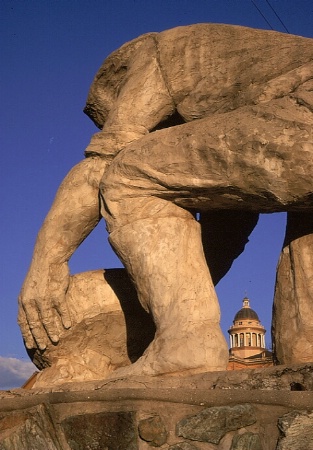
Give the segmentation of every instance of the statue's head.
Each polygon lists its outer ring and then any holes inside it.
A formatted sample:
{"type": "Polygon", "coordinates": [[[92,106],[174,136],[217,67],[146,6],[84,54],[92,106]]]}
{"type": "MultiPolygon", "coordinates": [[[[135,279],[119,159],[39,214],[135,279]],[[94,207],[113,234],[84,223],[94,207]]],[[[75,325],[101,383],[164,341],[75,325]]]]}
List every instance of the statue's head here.
{"type": "Polygon", "coordinates": [[[107,57],[97,73],[90,88],[84,111],[99,128],[102,129],[105,121],[126,79],[128,70],[134,55],[147,39],[153,39],[154,33],[150,33],[141,36],[125,44],[107,57]]]}

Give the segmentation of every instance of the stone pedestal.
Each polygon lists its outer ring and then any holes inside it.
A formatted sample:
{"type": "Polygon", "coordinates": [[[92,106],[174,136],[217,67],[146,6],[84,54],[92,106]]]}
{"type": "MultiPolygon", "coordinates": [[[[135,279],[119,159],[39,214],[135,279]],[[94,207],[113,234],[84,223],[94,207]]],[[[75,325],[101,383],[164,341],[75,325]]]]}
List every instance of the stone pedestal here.
{"type": "Polygon", "coordinates": [[[167,377],[135,377],[131,379],[65,384],[52,389],[1,391],[0,396],[0,450],[22,450],[83,450],[90,448],[97,450],[145,450],[156,448],[175,450],[308,450],[313,449],[313,364],[298,366],[278,366],[274,368],[200,374],[185,378],[167,377]]]}

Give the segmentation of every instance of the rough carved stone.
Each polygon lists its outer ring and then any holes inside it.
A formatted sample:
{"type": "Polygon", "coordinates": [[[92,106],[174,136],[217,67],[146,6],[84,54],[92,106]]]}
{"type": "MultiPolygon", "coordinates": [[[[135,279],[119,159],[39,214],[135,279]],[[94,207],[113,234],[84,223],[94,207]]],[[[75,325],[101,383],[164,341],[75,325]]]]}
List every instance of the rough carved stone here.
{"type": "Polygon", "coordinates": [[[169,450],[196,450],[199,448],[187,442],[181,442],[169,447],[169,450]]]}
{"type": "Polygon", "coordinates": [[[222,438],[227,433],[252,424],[256,422],[256,418],[254,408],[250,405],[246,404],[244,405],[237,405],[233,407],[215,407],[206,409],[194,416],[184,419],[177,424],[177,435],[188,439],[216,444],[218,444],[222,438]]]}
{"type": "Polygon", "coordinates": [[[312,350],[313,346],[313,322],[312,318],[313,312],[313,279],[312,275],[313,259],[313,213],[290,213],[286,232],[286,236],[278,267],[272,325],[275,355],[278,363],[291,364],[298,359],[304,362],[313,360],[312,350]]]}
{"type": "Polygon", "coordinates": [[[114,449],[121,450],[138,450],[137,439],[134,416],[131,412],[124,412],[106,412],[95,414],[85,414],[72,416],[65,419],[61,424],[68,443],[73,450],[84,450],[90,448],[94,450],[114,449]]]}
{"type": "Polygon", "coordinates": [[[71,330],[62,329],[58,345],[48,344],[45,350],[36,349],[28,352],[38,368],[42,370],[36,377],[35,388],[51,385],[51,386],[67,382],[84,381],[106,378],[115,368],[131,364],[138,359],[152,340],[155,332],[155,327],[150,315],[146,313],[139,303],[134,287],[124,269],[108,269],[88,272],[77,274],[71,277],[66,297],[73,319],[71,330]]]}
{"type": "MultiPolygon", "coordinates": [[[[207,449],[230,450],[232,442],[250,441],[249,432],[258,435],[264,450],[282,450],[277,446],[281,444],[283,449],[310,449],[311,444],[308,439],[313,428],[312,406],[313,402],[312,382],[304,386],[306,390],[294,391],[290,390],[290,380],[300,380],[304,374],[309,377],[308,366],[288,368],[288,373],[282,372],[282,366],[263,370],[264,376],[269,380],[273,377],[273,381],[262,385],[247,384],[247,379],[253,381],[255,373],[261,375],[261,371],[249,370],[226,372],[212,372],[179,378],[175,377],[142,377],[74,383],[35,390],[0,391],[0,450],[35,450],[39,449],[68,450],[93,448],[127,450],[147,449],[152,447],[149,443],[142,440],[138,435],[140,421],[150,417],[159,417],[165,425],[168,433],[167,442],[160,447],[186,450],[207,449]],[[244,420],[242,428],[228,431],[218,444],[196,441],[177,436],[176,426],[184,420],[189,420],[205,411],[219,407],[226,407],[228,411],[241,410],[243,403],[250,405],[254,412],[256,421],[249,426],[244,420]],[[286,431],[280,434],[277,424],[286,431]],[[235,436],[243,436],[248,433],[246,437],[235,439],[235,436]],[[277,385],[279,372],[281,383],[277,385]],[[265,386],[277,386],[269,389],[265,386]],[[40,442],[40,448],[36,443],[40,442]]],[[[313,369],[311,366],[310,375],[312,380],[313,369]]],[[[236,423],[240,425],[238,418],[236,414],[236,423]]],[[[223,427],[228,419],[224,417],[223,427]]]]}
{"type": "Polygon", "coordinates": [[[281,437],[277,446],[277,450],[290,450],[288,449],[296,450],[313,449],[313,412],[308,411],[306,412],[294,411],[287,414],[280,418],[278,422],[278,426],[281,432],[281,437]]]}
{"type": "MultiPolygon", "coordinates": [[[[104,216],[110,235],[110,242],[125,266],[136,288],[140,303],[152,316],[156,326],[154,339],[140,358],[132,364],[124,357],[125,367],[112,366],[113,372],[103,370],[105,376],[114,376],[175,374],[180,375],[226,369],[229,351],[219,326],[220,312],[213,284],[225,274],[246,243],[260,212],[288,211],[287,234],[278,269],[273,322],[273,338],[277,362],[290,364],[313,361],[312,279],[311,249],[312,245],[313,101],[313,40],[274,32],[227,25],[201,24],[144,35],[126,44],[107,58],[97,74],[90,90],[85,111],[102,130],[94,136],[85,153],[87,158],[72,169],[61,185],[53,205],[39,233],[32,262],[20,295],[19,321],[27,348],[39,353],[58,343],[63,332],[73,327],[71,306],[66,296],[70,279],[67,262],[75,250],[104,216]],[[218,253],[214,243],[222,239],[225,245],[218,253]],[[231,236],[219,222],[227,223],[231,236]],[[199,212],[201,225],[194,219],[199,212]]],[[[73,369],[72,379],[82,376],[80,366],[73,369]]]]}
{"type": "Polygon", "coordinates": [[[19,411],[6,416],[0,413],[0,450],[15,450],[19,449],[32,450],[69,450],[69,448],[64,440],[60,436],[56,428],[56,425],[51,417],[51,413],[46,405],[39,405],[26,411],[19,411]]]}
{"type": "Polygon", "coordinates": [[[159,416],[155,416],[145,419],[141,420],[138,425],[138,429],[140,438],[145,441],[149,443],[152,447],[159,447],[166,443],[168,434],[165,426],[162,420],[159,416]]]}
{"type": "Polygon", "coordinates": [[[237,435],[233,438],[230,450],[264,450],[260,440],[260,438],[258,434],[257,434],[249,432],[238,435],[237,435]]]}

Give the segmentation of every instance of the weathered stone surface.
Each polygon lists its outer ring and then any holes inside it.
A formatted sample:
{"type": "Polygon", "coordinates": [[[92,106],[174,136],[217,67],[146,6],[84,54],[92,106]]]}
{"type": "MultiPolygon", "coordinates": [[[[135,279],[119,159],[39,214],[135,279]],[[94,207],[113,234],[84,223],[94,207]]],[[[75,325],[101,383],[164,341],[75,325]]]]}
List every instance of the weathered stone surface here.
{"type": "Polygon", "coordinates": [[[313,243],[313,213],[290,213],[287,225],[286,236],[278,267],[276,287],[275,291],[272,336],[277,363],[291,364],[295,359],[303,363],[312,361],[313,323],[312,317],[313,313],[313,279],[312,275],[313,259],[312,249],[313,243]]]}
{"type": "Polygon", "coordinates": [[[200,225],[192,218],[167,217],[156,220],[151,218],[129,224],[110,234],[110,243],[119,249],[119,256],[126,261],[126,267],[132,278],[137,273],[142,273],[142,266],[150,274],[148,278],[141,276],[137,281],[137,292],[142,305],[150,310],[157,327],[156,336],[141,358],[131,366],[119,369],[111,376],[149,375],[154,376],[163,373],[183,374],[223,370],[228,366],[228,346],[220,327],[220,311],[217,298],[204,256],[200,235],[200,225]],[[131,255],[127,252],[136,240],[136,254],[131,255]],[[148,292],[153,292],[153,296],[147,296],[148,292]],[[166,282],[170,277],[171,283],[166,282]],[[176,285],[178,290],[172,289],[176,285]],[[194,286],[191,292],[190,286],[194,286]]]}
{"type": "MultiPolygon", "coordinates": [[[[210,278],[202,267],[198,271],[198,279],[181,276],[176,279],[172,276],[171,267],[176,267],[178,257],[171,251],[166,252],[155,244],[161,235],[166,248],[166,238],[172,231],[172,217],[181,219],[180,226],[176,223],[176,243],[184,236],[186,224],[191,224],[191,215],[186,212],[188,208],[201,212],[214,209],[260,212],[312,210],[312,197],[313,149],[311,140],[313,120],[312,73],[313,41],[290,37],[288,48],[294,49],[304,45],[306,56],[300,61],[297,52],[286,53],[286,42],[284,35],[259,32],[250,35],[250,30],[239,28],[200,26],[170,30],[159,35],[147,35],[129,44],[109,57],[97,75],[88,102],[87,111],[96,122],[100,123],[97,113],[106,109],[107,116],[101,132],[88,150],[112,155],[113,139],[117,151],[124,147],[114,159],[103,177],[100,190],[106,207],[103,211],[110,233],[110,241],[135,282],[141,302],[150,308],[159,324],[155,306],[159,301],[155,285],[170,278],[171,296],[178,303],[175,293],[188,289],[178,278],[189,283],[189,295],[191,299],[195,286],[210,278]],[[176,111],[187,123],[156,131],[139,138],[132,134],[163,128],[160,122],[176,111]],[[110,82],[118,75],[125,79],[121,96],[108,108],[109,91],[115,86],[110,82]],[[133,61],[126,74],[121,74],[119,67],[125,68],[125,58],[133,61]],[[146,238],[142,247],[151,260],[147,261],[138,243],[144,234],[146,238]],[[144,84],[145,88],[139,90],[145,93],[134,100],[135,88],[144,84]],[[255,63],[256,53],[262,61],[262,67],[255,63]],[[236,40],[236,52],[228,44],[236,40]],[[166,261],[166,267],[160,267],[159,260],[166,261]],[[140,269],[140,260],[145,268],[144,274],[140,269]],[[304,177],[303,166],[310,175],[304,177]],[[227,72],[227,82],[222,74],[227,72]],[[112,66],[117,71],[112,75],[112,66]]],[[[162,334],[169,326],[162,319],[162,331],[140,361],[116,374],[163,373],[177,371],[160,342],[170,337],[162,334]],[[160,355],[163,351],[170,362],[166,368],[160,355]],[[161,362],[151,369],[153,359],[161,362]]],[[[192,369],[182,355],[179,372],[192,369]]],[[[303,361],[300,344],[291,362],[303,361]]],[[[211,359],[213,371],[218,358],[222,366],[223,354],[211,359]]],[[[231,256],[222,264],[223,270],[235,255],[235,245],[231,256]]],[[[194,247],[198,248],[199,235],[193,238],[194,247]]],[[[201,260],[201,252],[194,252],[194,259],[201,260]]],[[[301,316],[297,315],[296,321],[302,326],[301,316]]],[[[297,338],[289,336],[289,346],[297,338]]],[[[214,308],[210,306],[210,312],[215,320],[214,308]]],[[[313,357],[311,348],[305,359],[313,357]]],[[[288,324],[282,323],[283,328],[288,330],[288,324]]],[[[311,278],[310,265],[307,278],[311,278]]],[[[178,319],[173,315],[172,322],[178,319]]]]}
{"type": "Polygon", "coordinates": [[[187,442],[182,442],[180,443],[174,444],[174,445],[169,447],[169,450],[196,450],[199,448],[187,442]]]}
{"type": "MultiPolygon", "coordinates": [[[[45,449],[50,450],[69,450],[66,441],[62,440],[62,435],[56,429],[56,425],[51,417],[51,413],[46,405],[39,405],[31,409],[17,412],[6,415],[0,413],[0,450],[41,450],[45,449]]],[[[1,412],[1,404],[0,409],[1,412]]]]}
{"type": "Polygon", "coordinates": [[[259,435],[254,433],[248,432],[240,435],[237,435],[233,438],[231,448],[230,450],[264,450],[259,435]]]}
{"type": "Polygon", "coordinates": [[[29,352],[33,361],[39,369],[44,369],[37,377],[34,387],[50,386],[71,381],[85,381],[104,378],[113,370],[118,367],[127,365],[139,358],[153,338],[155,328],[150,315],[145,312],[138,301],[136,292],[124,269],[110,269],[105,271],[101,270],[78,274],[71,277],[69,288],[66,295],[66,300],[70,309],[72,318],[72,326],[70,330],[62,329],[60,336],[60,341],[58,345],[48,344],[45,350],[41,352],[38,348],[29,352]]]}
{"type": "Polygon", "coordinates": [[[154,416],[149,418],[141,420],[138,425],[138,429],[140,438],[145,441],[149,443],[152,447],[159,447],[166,443],[168,434],[165,426],[162,420],[159,416],[154,416]]]}
{"type": "Polygon", "coordinates": [[[280,418],[278,422],[278,426],[281,432],[281,437],[277,446],[277,450],[313,450],[313,412],[307,411],[305,412],[295,411],[292,412],[287,414],[280,418]]]}
{"type": "MultiPolygon", "coordinates": [[[[226,407],[227,411],[242,411],[243,401],[250,405],[256,420],[254,424],[247,425],[249,418],[240,423],[238,415],[225,416],[221,426],[226,426],[229,416],[231,428],[243,425],[241,429],[228,431],[221,439],[218,446],[219,450],[230,450],[232,440],[235,435],[241,435],[249,432],[258,434],[265,450],[276,450],[279,433],[277,425],[279,419],[293,411],[305,418],[312,416],[313,391],[292,391],[287,388],[289,380],[281,373],[282,382],[280,386],[276,381],[276,389],[258,389],[252,384],[244,383],[249,377],[253,378],[252,371],[243,370],[231,374],[224,372],[193,375],[185,378],[169,377],[135,377],[131,379],[109,380],[75,383],[36,390],[17,390],[0,392],[0,443],[10,443],[9,448],[1,446],[3,450],[36,450],[49,448],[51,440],[55,446],[50,450],[100,449],[125,450],[141,448],[146,450],[153,447],[140,438],[138,432],[140,422],[146,418],[161,417],[168,433],[167,440],[161,447],[185,450],[198,449],[216,449],[218,445],[205,441],[197,441],[177,436],[176,425],[193,418],[212,408],[226,407]],[[24,440],[25,423],[30,419],[29,435],[22,446],[18,439],[21,435],[24,440]],[[31,440],[31,430],[35,430],[38,435],[41,447],[37,447],[31,440]],[[18,447],[12,447],[13,436],[18,441],[18,447]]],[[[294,414],[289,421],[291,432],[288,436],[301,441],[307,430],[306,426],[294,427],[294,414]]],[[[305,446],[300,450],[307,450],[309,441],[305,441],[305,446]]],[[[267,368],[264,373],[268,379],[270,372],[267,368]]],[[[282,439],[287,437],[288,429],[282,439]]],[[[292,373],[296,373],[295,366],[292,373]]],[[[278,371],[277,367],[271,370],[278,371]]]]}
{"type": "Polygon", "coordinates": [[[185,438],[202,442],[207,442],[215,444],[218,444],[223,436],[228,432],[250,425],[256,422],[256,418],[254,408],[250,405],[246,404],[244,405],[237,405],[233,407],[216,407],[205,409],[196,415],[184,419],[177,424],[177,435],[185,438]]]}
{"type": "Polygon", "coordinates": [[[285,366],[281,365],[262,369],[250,369],[242,371],[230,371],[213,375],[195,375],[194,379],[198,387],[203,387],[207,386],[211,389],[226,389],[231,385],[234,389],[249,390],[264,390],[269,392],[280,391],[313,391],[313,364],[301,364],[303,365],[285,366]]]}
{"type": "MultiPolygon", "coordinates": [[[[310,253],[312,230],[299,227],[305,213],[312,214],[313,145],[312,141],[313,119],[313,40],[285,34],[228,25],[200,24],[144,35],[123,46],[108,57],[96,76],[87,101],[86,112],[102,130],[94,136],[86,151],[87,158],[72,169],[60,187],[53,205],[39,233],[31,265],[20,295],[19,321],[27,347],[38,353],[62,346],[63,336],[71,326],[76,334],[71,311],[73,307],[66,294],[71,280],[67,263],[72,254],[103,216],[106,221],[111,243],[134,282],[140,303],[152,314],[156,327],[155,338],[136,362],[124,354],[123,338],[103,353],[92,350],[78,351],[71,339],[64,339],[64,355],[74,355],[68,364],[57,352],[50,371],[52,380],[97,378],[100,372],[108,377],[173,374],[180,375],[226,369],[228,356],[227,347],[219,325],[220,311],[210,272],[204,256],[203,246],[216,283],[244,247],[259,212],[287,211],[289,235],[298,235],[286,242],[278,272],[275,311],[280,311],[287,297],[287,313],[273,322],[275,349],[279,363],[313,362],[311,293],[312,267],[310,253]],[[201,235],[201,229],[193,213],[210,214],[214,209],[221,220],[224,212],[230,230],[234,224],[234,235],[220,252],[217,264],[210,262],[209,252],[215,249],[201,235]],[[238,217],[242,211],[248,219],[244,227],[238,227],[238,217]],[[95,360],[99,361],[97,374],[91,370],[95,360]]],[[[96,342],[100,332],[88,330],[89,324],[97,330],[104,317],[88,313],[81,324],[96,342]]],[[[218,230],[208,238],[216,242],[224,230],[218,230]]],[[[107,334],[104,344],[110,341],[107,334]]]]}
{"type": "Polygon", "coordinates": [[[138,450],[137,441],[137,435],[135,427],[133,414],[129,412],[106,412],[108,413],[86,414],[70,417],[62,422],[62,426],[69,445],[72,450],[85,450],[89,448],[95,450],[113,449],[118,450],[138,450]]]}
{"type": "Polygon", "coordinates": [[[179,27],[159,33],[146,34],[132,41],[127,43],[108,57],[97,73],[89,93],[85,111],[98,126],[106,132],[105,138],[109,142],[101,148],[94,146],[95,151],[104,153],[112,152],[113,142],[112,135],[115,127],[115,136],[119,131],[130,132],[130,126],[139,133],[140,127],[150,131],[175,112],[175,105],[184,122],[202,118],[209,114],[223,113],[259,101],[265,101],[290,90],[290,85],[298,80],[292,79],[292,70],[310,61],[312,54],[312,43],[309,39],[278,33],[241,27],[216,24],[198,24],[185,27],[179,27]],[[116,101],[116,91],[123,81],[127,81],[127,86],[123,85],[123,91],[116,101]],[[279,48],[280,57],[276,54],[279,48]],[[140,89],[144,83],[145,89],[140,89]]]}

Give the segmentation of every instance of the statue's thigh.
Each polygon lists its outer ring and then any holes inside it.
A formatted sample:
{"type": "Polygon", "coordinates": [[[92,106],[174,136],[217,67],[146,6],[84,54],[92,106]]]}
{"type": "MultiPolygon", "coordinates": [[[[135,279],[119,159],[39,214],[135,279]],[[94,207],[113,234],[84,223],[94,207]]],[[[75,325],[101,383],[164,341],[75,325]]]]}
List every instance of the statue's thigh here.
{"type": "Polygon", "coordinates": [[[102,188],[103,195],[110,201],[146,202],[152,198],[167,200],[181,207],[199,210],[225,209],[230,210],[248,210],[256,212],[272,212],[284,210],[296,201],[298,205],[311,203],[313,170],[313,143],[311,139],[313,128],[312,124],[300,122],[301,118],[293,111],[294,105],[288,102],[283,104],[273,102],[268,104],[241,108],[232,112],[213,116],[178,126],[154,132],[129,145],[117,155],[103,179],[102,188]]]}

